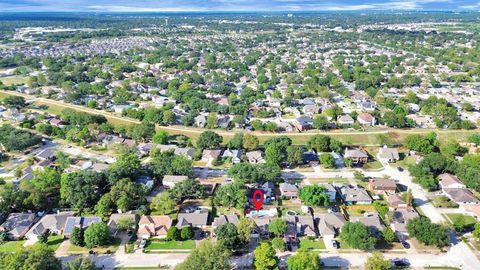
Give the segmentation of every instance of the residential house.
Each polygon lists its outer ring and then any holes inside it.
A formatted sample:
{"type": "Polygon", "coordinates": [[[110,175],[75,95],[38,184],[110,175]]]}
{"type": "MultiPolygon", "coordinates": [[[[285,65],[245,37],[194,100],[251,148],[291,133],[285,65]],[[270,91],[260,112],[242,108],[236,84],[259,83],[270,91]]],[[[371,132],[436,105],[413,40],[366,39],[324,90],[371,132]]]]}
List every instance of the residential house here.
{"type": "Polygon", "coordinates": [[[319,107],[316,105],[305,105],[302,109],[302,111],[305,115],[312,116],[315,114],[318,114],[320,111],[320,107],[319,107]]]}
{"type": "Polygon", "coordinates": [[[443,173],[438,176],[440,181],[439,180],[439,184],[442,190],[445,189],[459,189],[466,188],[466,187],[458,178],[458,177],[449,173],[443,173]]]}
{"type": "Polygon", "coordinates": [[[152,149],[156,148],[156,144],[152,143],[141,143],[137,148],[138,151],[141,157],[144,157],[148,155],[152,149]]]}
{"type": "Polygon", "coordinates": [[[66,221],[64,229],[63,234],[66,238],[70,237],[75,227],[85,230],[87,228],[92,224],[97,223],[102,221],[100,217],[68,217],[66,221]]]}
{"type": "Polygon", "coordinates": [[[353,125],[354,123],[354,119],[349,115],[342,115],[337,118],[337,121],[339,125],[353,125]]]}
{"type": "Polygon", "coordinates": [[[465,188],[443,188],[443,193],[450,199],[454,202],[460,205],[473,204],[479,204],[480,202],[470,190],[465,188]]]}
{"type": "Polygon", "coordinates": [[[175,185],[188,179],[188,176],[178,175],[166,175],[163,177],[162,184],[162,185],[166,186],[170,188],[173,188],[175,185]]]}
{"type": "Polygon", "coordinates": [[[218,217],[214,218],[212,225],[212,231],[214,232],[217,227],[224,225],[228,223],[234,224],[235,226],[237,225],[239,221],[239,217],[235,214],[230,214],[226,215],[221,215],[218,217]]]}
{"type": "Polygon", "coordinates": [[[280,191],[282,197],[289,199],[297,199],[298,197],[298,188],[295,184],[285,183],[281,183],[279,187],[280,191]]]}
{"type": "Polygon", "coordinates": [[[177,218],[178,222],[177,221],[176,228],[181,229],[188,226],[195,228],[205,229],[207,226],[209,213],[208,210],[198,210],[192,213],[179,213],[177,218]]]}
{"type": "Polygon", "coordinates": [[[391,179],[371,179],[369,182],[368,186],[368,190],[373,192],[376,193],[382,193],[392,194],[396,192],[396,186],[397,186],[395,181],[391,179]]]}
{"type": "Polygon", "coordinates": [[[39,222],[32,226],[30,230],[26,234],[27,238],[32,241],[37,241],[39,236],[47,232],[59,235],[62,235],[68,217],[73,217],[73,212],[65,212],[63,213],[53,214],[49,214],[42,217],[39,222]]]}
{"type": "Polygon", "coordinates": [[[222,152],[223,151],[219,149],[215,150],[209,149],[204,149],[202,155],[202,161],[208,162],[212,160],[217,159],[221,156],[222,152]]]}
{"type": "Polygon", "coordinates": [[[358,222],[362,223],[367,226],[370,230],[372,234],[378,237],[382,231],[385,227],[385,226],[382,221],[378,214],[379,213],[365,213],[363,216],[359,217],[352,217],[351,220],[353,222],[358,222]]]}
{"type": "Polygon", "coordinates": [[[366,190],[361,187],[353,187],[345,185],[344,185],[339,188],[340,192],[340,194],[343,200],[347,205],[364,204],[372,204],[373,202],[372,198],[370,196],[366,190]]]}
{"type": "Polygon", "coordinates": [[[147,215],[143,215],[138,223],[137,237],[141,239],[147,239],[151,237],[166,238],[168,229],[172,226],[172,219],[167,215],[153,216],[147,215]]]}
{"type": "Polygon", "coordinates": [[[251,151],[246,153],[246,157],[249,163],[253,164],[257,164],[266,163],[266,160],[265,162],[263,151],[257,150],[255,151],[251,151]]]}
{"type": "Polygon", "coordinates": [[[299,132],[310,130],[313,126],[313,120],[311,117],[303,116],[301,117],[297,117],[294,123],[294,124],[298,131],[301,131],[299,132]]]}
{"type": "Polygon", "coordinates": [[[375,119],[371,114],[367,113],[361,113],[357,116],[357,120],[360,125],[369,126],[374,126],[375,124],[375,119]]]}
{"type": "Polygon", "coordinates": [[[317,225],[319,234],[323,237],[325,242],[329,242],[338,235],[346,221],[345,217],[340,213],[329,213],[325,214],[315,214],[314,218],[317,225]]]}
{"type": "Polygon", "coordinates": [[[404,208],[408,206],[407,204],[399,195],[395,194],[390,194],[392,195],[388,195],[387,200],[389,207],[392,210],[398,208],[404,208]]]}
{"type": "Polygon", "coordinates": [[[232,164],[236,164],[241,162],[242,150],[230,149],[226,149],[228,150],[225,150],[222,156],[224,158],[231,158],[232,164]]]}
{"type": "Polygon", "coordinates": [[[329,200],[330,202],[334,202],[336,201],[336,197],[337,193],[336,189],[332,184],[328,183],[326,184],[322,184],[322,185],[326,190],[327,196],[328,194],[329,200]]]}
{"type": "Polygon", "coordinates": [[[119,223],[123,220],[127,220],[131,221],[132,226],[127,230],[134,231],[137,225],[137,215],[135,214],[129,214],[125,213],[125,214],[120,213],[116,213],[111,215],[107,224],[108,228],[109,226],[110,231],[113,236],[116,236],[119,231],[119,226],[118,228],[119,223]]]}
{"type": "Polygon", "coordinates": [[[206,126],[207,122],[207,117],[203,115],[199,115],[194,118],[195,125],[198,127],[203,128],[206,126]]]}
{"type": "Polygon", "coordinates": [[[192,159],[195,152],[195,149],[191,148],[175,148],[174,150],[174,154],[177,155],[182,156],[190,160],[192,159]]]}
{"type": "Polygon", "coordinates": [[[147,188],[147,190],[151,190],[154,186],[155,183],[153,178],[149,176],[144,175],[136,178],[135,181],[136,183],[141,184],[147,188]]]}
{"type": "Polygon", "coordinates": [[[404,240],[408,238],[408,232],[406,226],[408,222],[409,221],[419,216],[417,212],[412,208],[397,208],[393,213],[393,222],[390,223],[391,228],[395,233],[400,240],[404,240]]]}
{"type": "Polygon", "coordinates": [[[0,225],[0,230],[6,233],[7,237],[11,240],[17,240],[25,236],[30,228],[34,225],[37,216],[33,213],[10,213],[4,223],[0,225]]]}
{"type": "Polygon", "coordinates": [[[254,217],[252,218],[256,225],[256,226],[253,230],[251,237],[256,239],[258,238],[262,238],[270,235],[268,228],[268,227],[270,223],[274,218],[266,216],[261,216],[263,217],[254,217]]]}
{"type": "Polygon", "coordinates": [[[368,155],[365,151],[358,149],[346,149],[344,155],[344,159],[349,158],[351,159],[353,164],[356,165],[360,165],[364,164],[368,162],[368,155]]]}
{"type": "Polygon", "coordinates": [[[399,156],[398,149],[396,148],[388,148],[385,144],[383,147],[379,149],[379,151],[377,155],[378,160],[383,164],[386,165],[391,162],[394,162],[399,160],[399,156]]]}
{"type": "MultiPolygon", "coordinates": [[[[264,203],[269,203],[276,200],[275,191],[275,185],[273,182],[269,181],[268,181],[266,182],[258,187],[258,188],[262,190],[264,195],[264,203]]],[[[253,196],[253,193],[252,194],[253,196]]]]}
{"type": "Polygon", "coordinates": [[[360,105],[360,109],[363,111],[367,112],[371,112],[375,111],[375,106],[372,102],[366,101],[365,102],[361,102],[360,105]]]}

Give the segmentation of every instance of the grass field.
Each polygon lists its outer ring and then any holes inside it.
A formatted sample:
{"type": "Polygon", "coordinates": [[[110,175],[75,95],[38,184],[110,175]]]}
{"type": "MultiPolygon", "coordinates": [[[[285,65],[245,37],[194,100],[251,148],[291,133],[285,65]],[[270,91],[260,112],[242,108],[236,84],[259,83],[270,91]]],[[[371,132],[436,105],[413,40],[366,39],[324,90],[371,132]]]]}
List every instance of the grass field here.
{"type": "Polygon", "coordinates": [[[3,84],[8,86],[13,85],[26,84],[28,80],[28,77],[24,76],[9,76],[7,77],[0,77],[0,82],[1,80],[3,84]]]}
{"type": "Polygon", "coordinates": [[[0,245],[0,253],[7,253],[20,251],[23,247],[21,246],[26,242],[23,240],[19,241],[8,241],[0,245]]]}
{"type": "MultiPolygon", "coordinates": [[[[327,132],[311,131],[303,133],[281,133],[253,132],[259,139],[261,144],[271,138],[281,136],[287,136],[292,139],[293,144],[304,145],[314,136],[318,134],[328,135],[348,145],[373,146],[380,146],[384,140],[385,135],[391,141],[399,145],[408,135],[415,134],[425,135],[431,132],[435,132],[440,141],[443,142],[453,139],[460,141],[465,141],[471,134],[479,132],[479,129],[473,130],[448,130],[426,129],[416,129],[388,130],[377,129],[363,132],[355,131],[336,130],[327,132]]],[[[97,111],[84,107],[52,100],[41,99],[34,102],[38,105],[48,105],[47,111],[53,114],[59,114],[63,109],[68,108],[94,114],[101,114],[105,116],[109,122],[115,125],[130,125],[135,123],[139,123],[139,121],[102,111],[97,111]]],[[[172,135],[184,135],[190,137],[194,143],[205,129],[179,126],[157,126],[157,130],[164,130],[168,132],[172,135]]],[[[236,132],[243,132],[240,130],[213,130],[223,137],[224,143],[228,142],[236,132]]],[[[0,99],[8,95],[21,95],[28,99],[34,98],[33,97],[12,92],[0,91],[0,99]]]]}
{"type": "Polygon", "coordinates": [[[321,239],[312,240],[306,239],[301,239],[299,244],[299,248],[311,249],[314,250],[322,249],[326,249],[324,241],[321,239]]]}
{"type": "Polygon", "coordinates": [[[195,241],[191,240],[186,240],[188,241],[150,241],[148,245],[145,248],[146,251],[165,250],[191,250],[195,248],[195,241]]]}

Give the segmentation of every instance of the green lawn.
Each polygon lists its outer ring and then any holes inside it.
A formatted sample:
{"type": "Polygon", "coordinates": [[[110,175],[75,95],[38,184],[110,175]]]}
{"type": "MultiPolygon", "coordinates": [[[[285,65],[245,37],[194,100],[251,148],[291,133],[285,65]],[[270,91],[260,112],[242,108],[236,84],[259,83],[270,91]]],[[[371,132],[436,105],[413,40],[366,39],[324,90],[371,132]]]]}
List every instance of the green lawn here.
{"type": "Polygon", "coordinates": [[[311,249],[315,250],[320,249],[326,249],[324,241],[321,239],[312,240],[306,239],[301,239],[299,244],[299,248],[311,249]]]}
{"type": "MultiPolygon", "coordinates": [[[[57,250],[60,245],[64,240],[63,236],[59,235],[49,236],[47,243],[45,244],[49,247],[48,248],[54,251],[57,250]]],[[[38,243],[34,245],[41,245],[38,243]]]]}
{"type": "Polygon", "coordinates": [[[11,85],[26,84],[28,80],[28,77],[26,76],[10,76],[8,77],[4,77],[0,78],[0,81],[2,81],[4,85],[10,86],[11,85]]]}
{"type": "Polygon", "coordinates": [[[445,214],[448,218],[453,224],[453,221],[457,218],[461,216],[464,216],[465,218],[465,223],[466,227],[474,226],[477,222],[475,218],[471,216],[467,215],[460,214],[456,214],[452,213],[453,214],[445,214]]]}
{"type": "Polygon", "coordinates": [[[110,251],[110,253],[114,253],[119,247],[120,243],[120,239],[115,238],[113,243],[111,245],[102,247],[97,247],[90,249],[89,249],[85,247],[81,247],[70,244],[68,251],[69,254],[86,254],[91,250],[92,250],[100,254],[104,254],[108,251],[110,251]]]}
{"type": "Polygon", "coordinates": [[[351,247],[339,237],[335,239],[337,240],[339,247],[339,249],[352,249],[352,247],[351,247]]]}
{"type": "Polygon", "coordinates": [[[368,170],[378,170],[384,167],[383,166],[381,163],[382,162],[376,161],[372,161],[374,162],[369,162],[363,166],[363,169],[368,170]]]}
{"type": "Polygon", "coordinates": [[[146,251],[161,250],[190,250],[195,248],[195,241],[191,240],[183,241],[157,241],[153,240],[155,241],[150,241],[146,247],[145,248],[146,251]]]}
{"type": "Polygon", "coordinates": [[[20,240],[22,241],[8,241],[0,245],[0,253],[5,252],[14,252],[19,251],[23,248],[22,246],[25,242],[25,240],[20,240]]]}

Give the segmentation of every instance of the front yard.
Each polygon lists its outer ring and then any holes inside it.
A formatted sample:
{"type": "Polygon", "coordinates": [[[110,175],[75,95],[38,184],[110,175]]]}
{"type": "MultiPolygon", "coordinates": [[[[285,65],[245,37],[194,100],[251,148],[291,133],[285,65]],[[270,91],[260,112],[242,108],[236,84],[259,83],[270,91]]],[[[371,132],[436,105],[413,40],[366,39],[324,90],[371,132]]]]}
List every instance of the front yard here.
{"type": "Polygon", "coordinates": [[[7,253],[20,251],[23,247],[22,246],[25,242],[25,240],[20,240],[22,241],[9,241],[5,242],[2,244],[0,244],[0,253],[7,253]]]}
{"type": "Polygon", "coordinates": [[[299,248],[303,248],[311,250],[322,250],[326,249],[323,239],[319,239],[311,240],[307,238],[303,239],[301,239],[299,244],[299,248]]]}
{"type": "Polygon", "coordinates": [[[154,240],[150,240],[145,248],[146,253],[147,252],[159,252],[173,250],[171,251],[180,250],[192,250],[194,249],[196,245],[194,240],[178,241],[169,241],[157,239],[152,239],[154,240]]]}
{"type": "Polygon", "coordinates": [[[88,254],[90,250],[92,250],[97,253],[100,254],[104,254],[113,253],[117,251],[121,242],[119,238],[115,238],[112,244],[108,246],[96,247],[90,249],[86,247],[74,246],[76,245],[71,244],[69,245],[68,252],[70,254],[88,254]]]}
{"type": "Polygon", "coordinates": [[[445,215],[450,222],[452,223],[458,218],[463,216],[464,217],[465,227],[473,227],[477,222],[475,218],[471,216],[462,214],[452,213],[448,213],[450,214],[445,214],[445,215]]]}

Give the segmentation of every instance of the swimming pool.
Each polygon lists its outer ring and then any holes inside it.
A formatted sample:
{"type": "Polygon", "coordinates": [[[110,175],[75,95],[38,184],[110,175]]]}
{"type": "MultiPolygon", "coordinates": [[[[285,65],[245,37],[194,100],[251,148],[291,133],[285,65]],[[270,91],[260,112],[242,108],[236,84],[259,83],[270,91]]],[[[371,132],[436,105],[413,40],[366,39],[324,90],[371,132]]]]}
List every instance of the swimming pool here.
{"type": "Polygon", "coordinates": [[[266,210],[261,210],[257,212],[258,211],[254,210],[250,211],[247,215],[249,217],[269,216],[271,216],[272,217],[277,215],[277,210],[273,208],[274,209],[266,210]]]}

